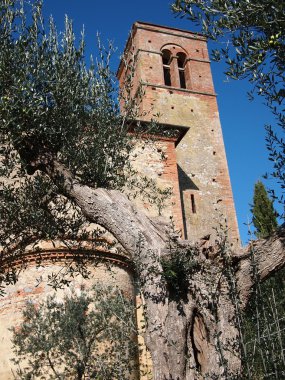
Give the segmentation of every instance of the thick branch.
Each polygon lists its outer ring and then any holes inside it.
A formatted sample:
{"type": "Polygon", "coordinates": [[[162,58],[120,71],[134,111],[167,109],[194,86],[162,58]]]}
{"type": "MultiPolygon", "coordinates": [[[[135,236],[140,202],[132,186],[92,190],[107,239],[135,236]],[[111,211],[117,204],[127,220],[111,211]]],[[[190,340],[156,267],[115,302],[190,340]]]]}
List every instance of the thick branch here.
{"type": "Polygon", "coordinates": [[[239,268],[237,274],[238,287],[243,307],[245,307],[249,299],[252,288],[257,280],[263,281],[285,266],[285,225],[283,225],[270,237],[266,239],[261,239],[250,243],[250,244],[243,253],[245,255],[240,255],[239,268]]]}
{"type": "Polygon", "coordinates": [[[165,244],[167,239],[165,227],[149,218],[142,212],[137,209],[125,195],[116,190],[108,190],[101,188],[93,189],[87,186],[80,184],[64,166],[58,162],[54,161],[51,165],[46,166],[45,171],[49,176],[66,196],[74,200],[76,204],[80,207],[83,213],[89,221],[94,222],[102,226],[112,233],[118,241],[119,241],[129,254],[133,255],[137,250],[139,242],[146,244],[153,249],[157,249],[160,251],[165,244]]]}

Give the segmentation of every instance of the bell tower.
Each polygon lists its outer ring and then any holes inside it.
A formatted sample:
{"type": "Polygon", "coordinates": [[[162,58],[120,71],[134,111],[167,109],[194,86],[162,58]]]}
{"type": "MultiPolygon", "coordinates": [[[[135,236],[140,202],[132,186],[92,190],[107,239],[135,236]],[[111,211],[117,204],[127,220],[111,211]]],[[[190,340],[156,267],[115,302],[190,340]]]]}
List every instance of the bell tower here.
{"type": "MultiPolygon", "coordinates": [[[[135,65],[133,83],[133,94],[137,91],[139,84],[143,87],[144,94],[140,105],[143,112],[143,120],[148,121],[155,117],[159,124],[168,128],[182,128],[187,131],[181,140],[176,144],[175,155],[177,170],[174,176],[178,176],[179,199],[176,206],[180,208],[183,222],[183,230],[185,238],[193,240],[209,234],[214,238],[216,229],[222,220],[226,220],[229,238],[233,245],[239,244],[239,234],[224,145],[217,103],[212,78],[206,39],[203,35],[183,30],[140,22],[136,22],[133,26],[125,50],[125,60],[121,61],[118,71],[119,82],[123,83],[127,69],[123,62],[130,61],[131,57],[135,57],[135,65]]],[[[173,177],[174,184],[177,179],[173,177]]]]}

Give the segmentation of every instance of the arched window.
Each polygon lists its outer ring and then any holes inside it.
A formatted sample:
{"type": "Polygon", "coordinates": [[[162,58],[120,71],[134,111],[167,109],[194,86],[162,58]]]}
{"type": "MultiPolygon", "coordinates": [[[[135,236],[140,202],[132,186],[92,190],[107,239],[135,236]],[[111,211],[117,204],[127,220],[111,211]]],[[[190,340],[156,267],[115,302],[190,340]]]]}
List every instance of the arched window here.
{"type": "Polygon", "coordinates": [[[180,88],[186,89],[185,69],[186,57],[186,56],[184,53],[180,52],[177,55],[177,60],[179,76],[180,84],[180,88]]]}
{"type": "Polygon", "coordinates": [[[171,53],[170,51],[165,49],[165,50],[162,51],[162,60],[163,66],[164,82],[166,86],[171,86],[171,76],[170,69],[171,57],[171,53]]]}

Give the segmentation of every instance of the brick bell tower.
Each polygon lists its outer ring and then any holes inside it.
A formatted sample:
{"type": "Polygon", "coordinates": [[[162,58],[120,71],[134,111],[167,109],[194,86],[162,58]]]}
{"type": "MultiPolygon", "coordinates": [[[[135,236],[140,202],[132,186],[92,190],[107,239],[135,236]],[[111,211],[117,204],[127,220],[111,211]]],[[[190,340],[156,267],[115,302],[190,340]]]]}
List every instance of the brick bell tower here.
{"type": "MultiPolygon", "coordinates": [[[[141,107],[144,113],[143,120],[148,121],[153,118],[157,119],[158,123],[167,128],[179,128],[184,130],[183,136],[175,145],[175,170],[172,170],[172,185],[177,194],[175,198],[174,214],[180,214],[177,226],[182,225],[182,233],[186,239],[195,240],[210,233],[213,240],[215,236],[215,227],[218,227],[221,221],[226,220],[229,238],[233,245],[240,244],[238,227],[223,140],[217,103],[212,78],[206,38],[200,34],[194,33],[188,31],[140,22],[136,22],[133,26],[125,50],[125,59],[121,61],[118,71],[118,78],[122,85],[127,71],[124,62],[128,62],[135,57],[135,69],[133,81],[135,94],[140,82],[144,91],[141,107]]],[[[146,160],[143,165],[148,165],[146,160]]],[[[173,165],[173,153],[171,159],[173,165]]]]}

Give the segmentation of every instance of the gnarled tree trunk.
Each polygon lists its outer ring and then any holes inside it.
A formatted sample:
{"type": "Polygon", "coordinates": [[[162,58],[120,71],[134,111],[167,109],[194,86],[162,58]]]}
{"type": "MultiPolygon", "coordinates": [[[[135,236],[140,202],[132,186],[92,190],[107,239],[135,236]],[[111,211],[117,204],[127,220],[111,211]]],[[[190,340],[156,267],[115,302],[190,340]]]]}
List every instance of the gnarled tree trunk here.
{"type": "Polygon", "coordinates": [[[126,250],[136,265],[145,308],[146,328],[145,340],[153,361],[153,380],[239,379],[241,370],[241,358],[239,328],[241,311],[245,310],[254,282],[251,269],[252,252],[254,252],[255,262],[260,278],[264,279],[285,264],[284,227],[269,239],[255,242],[253,246],[239,252],[229,252],[220,246],[204,249],[202,240],[193,247],[193,243],[176,239],[177,256],[184,250],[195,250],[195,265],[188,274],[186,287],[174,290],[163,275],[162,259],[168,260],[169,254],[169,233],[168,226],[158,221],[151,219],[134,207],[127,197],[118,191],[102,189],[94,189],[81,185],[60,163],[54,162],[45,166],[44,170],[55,183],[59,183],[63,193],[74,201],[90,221],[100,224],[114,235],[126,250]]]}

